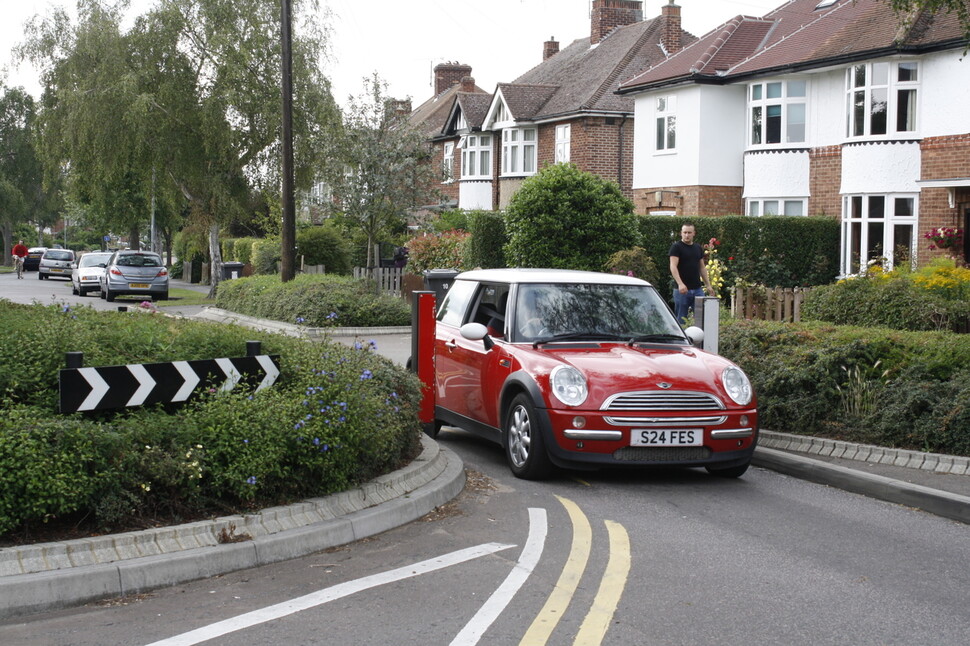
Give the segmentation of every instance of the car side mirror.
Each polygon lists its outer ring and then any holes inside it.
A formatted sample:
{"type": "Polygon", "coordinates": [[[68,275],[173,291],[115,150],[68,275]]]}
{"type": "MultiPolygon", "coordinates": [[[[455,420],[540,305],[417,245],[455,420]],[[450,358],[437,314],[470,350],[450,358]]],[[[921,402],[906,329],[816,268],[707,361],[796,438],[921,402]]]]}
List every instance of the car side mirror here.
{"type": "Polygon", "coordinates": [[[704,331],[700,328],[696,326],[690,326],[683,331],[695,347],[702,347],[704,339],[704,331]]]}
{"type": "Polygon", "coordinates": [[[486,326],[480,323],[474,322],[463,325],[459,330],[461,335],[468,340],[482,340],[485,346],[486,350],[490,350],[494,346],[494,342],[488,334],[486,326]]]}

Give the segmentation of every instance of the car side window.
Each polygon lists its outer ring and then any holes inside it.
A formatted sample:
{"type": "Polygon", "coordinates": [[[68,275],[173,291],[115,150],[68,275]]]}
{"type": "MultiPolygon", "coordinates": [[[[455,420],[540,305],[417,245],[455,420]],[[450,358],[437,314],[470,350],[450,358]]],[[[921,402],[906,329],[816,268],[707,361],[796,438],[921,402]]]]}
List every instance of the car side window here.
{"type": "Polygon", "coordinates": [[[508,284],[482,284],[477,297],[474,311],[469,320],[485,325],[490,336],[498,338],[505,338],[505,325],[509,288],[508,284]]]}
{"type": "Polygon", "coordinates": [[[438,322],[459,328],[465,321],[465,316],[470,302],[475,293],[476,283],[472,281],[458,280],[450,288],[447,295],[439,307],[437,317],[438,322]]]}

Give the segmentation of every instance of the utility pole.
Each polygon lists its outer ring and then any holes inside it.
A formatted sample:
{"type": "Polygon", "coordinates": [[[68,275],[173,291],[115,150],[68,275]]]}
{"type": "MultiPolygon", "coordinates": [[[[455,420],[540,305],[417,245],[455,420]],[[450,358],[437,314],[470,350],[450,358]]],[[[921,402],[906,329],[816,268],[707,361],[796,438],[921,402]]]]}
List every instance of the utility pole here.
{"type": "Polygon", "coordinates": [[[295,262],[296,248],[295,233],[294,164],[292,122],[293,95],[292,66],[291,0],[281,0],[282,78],[282,192],[281,273],[282,282],[292,281],[295,276],[295,262]]]}

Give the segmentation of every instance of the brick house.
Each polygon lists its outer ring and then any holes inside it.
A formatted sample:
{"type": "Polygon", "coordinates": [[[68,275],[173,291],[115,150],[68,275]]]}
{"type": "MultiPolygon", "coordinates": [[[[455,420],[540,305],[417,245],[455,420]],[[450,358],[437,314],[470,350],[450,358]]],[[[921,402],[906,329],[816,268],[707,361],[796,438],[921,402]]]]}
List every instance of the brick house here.
{"type": "Polygon", "coordinates": [[[653,68],[621,82],[619,94],[635,98],[636,123],[633,191],[637,212],[694,215],[748,214],[829,215],[842,222],[841,273],[856,273],[865,262],[885,256],[890,262],[925,262],[933,255],[922,235],[932,227],[970,227],[970,72],[970,60],[962,60],[966,41],[955,16],[921,10],[901,20],[880,0],[792,0],[762,17],[737,16],[653,68]]]}
{"type": "Polygon", "coordinates": [[[660,16],[644,21],[641,0],[593,0],[590,35],[572,42],[562,50],[555,38],[543,43],[542,62],[510,83],[500,83],[486,102],[478,93],[458,92],[443,128],[433,139],[443,165],[452,164],[453,174],[447,187],[457,198],[460,209],[503,209],[523,181],[549,163],[569,162],[617,183],[629,198],[633,195],[634,98],[615,93],[620,80],[638,75],[697,39],[681,29],[680,7],[671,3],[664,6],[660,16]]]}

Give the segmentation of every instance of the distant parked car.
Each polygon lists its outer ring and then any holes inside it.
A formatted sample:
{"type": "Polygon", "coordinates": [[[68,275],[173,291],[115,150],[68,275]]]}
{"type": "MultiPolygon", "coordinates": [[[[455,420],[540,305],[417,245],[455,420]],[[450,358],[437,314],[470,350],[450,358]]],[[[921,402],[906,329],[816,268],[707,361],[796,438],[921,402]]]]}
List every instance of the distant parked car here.
{"type": "Polygon", "coordinates": [[[47,250],[47,247],[33,247],[28,249],[28,254],[24,262],[24,269],[30,271],[34,271],[38,269],[40,261],[43,255],[47,250]]]}
{"type": "Polygon", "coordinates": [[[101,297],[110,302],[118,296],[127,295],[150,296],[152,300],[167,300],[169,292],[169,273],[158,254],[146,251],[120,250],[113,253],[108,261],[100,281],[101,297]]]}
{"type": "Polygon", "coordinates": [[[75,255],[74,251],[65,249],[48,249],[43,253],[38,266],[38,278],[42,280],[53,277],[57,277],[67,279],[71,278],[72,267],[75,260],[75,255]]]}
{"type": "Polygon", "coordinates": [[[80,296],[85,296],[87,292],[100,290],[100,283],[106,266],[112,255],[112,252],[91,252],[82,255],[73,267],[71,276],[73,293],[80,296]]]}

